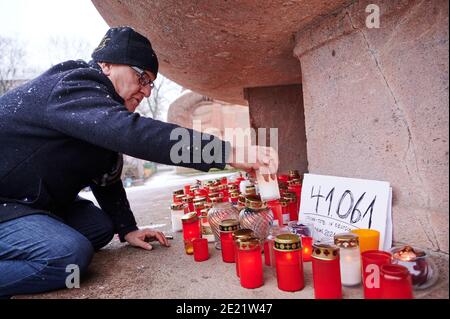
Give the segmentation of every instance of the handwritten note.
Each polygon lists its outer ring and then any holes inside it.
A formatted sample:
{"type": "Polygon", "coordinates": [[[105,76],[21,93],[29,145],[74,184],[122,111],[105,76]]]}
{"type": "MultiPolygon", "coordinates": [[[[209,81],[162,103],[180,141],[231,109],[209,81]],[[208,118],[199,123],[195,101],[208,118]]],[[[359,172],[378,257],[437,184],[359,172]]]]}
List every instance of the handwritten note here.
{"type": "Polygon", "coordinates": [[[299,218],[300,222],[310,223],[314,225],[314,240],[332,240],[334,235],[355,229],[362,228],[374,229],[380,232],[380,249],[386,250],[392,247],[392,219],[391,215],[392,197],[392,190],[388,182],[321,175],[305,174],[303,180],[299,218]]]}

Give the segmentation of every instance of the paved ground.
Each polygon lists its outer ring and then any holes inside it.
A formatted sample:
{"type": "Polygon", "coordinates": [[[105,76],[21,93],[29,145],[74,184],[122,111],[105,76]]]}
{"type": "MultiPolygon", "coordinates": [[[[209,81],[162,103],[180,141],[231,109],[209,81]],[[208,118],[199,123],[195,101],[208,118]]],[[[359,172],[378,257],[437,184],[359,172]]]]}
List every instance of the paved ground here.
{"type": "MultiPolygon", "coordinates": [[[[39,295],[19,296],[15,298],[150,298],[154,299],[217,298],[237,299],[241,298],[286,299],[313,298],[311,263],[305,263],[305,288],[300,292],[289,293],[278,290],[274,271],[269,267],[264,267],[264,286],[250,291],[241,287],[235,273],[235,264],[222,263],[220,251],[209,245],[210,259],[200,263],[194,261],[192,256],[185,255],[181,233],[175,233],[171,248],[167,248],[155,243],[153,251],[145,251],[120,243],[116,237],[110,244],[95,255],[87,276],[83,279],[80,289],[67,289],[39,295]]],[[[127,191],[131,205],[140,226],[157,228],[167,233],[171,233],[170,210],[171,192],[188,182],[192,183],[196,179],[213,179],[225,174],[218,174],[179,176],[170,171],[160,171],[146,185],[128,188],[127,191]]],[[[440,269],[440,280],[432,289],[415,293],[416,298],[449,298],[448,255],[435,255],[435,259],[440,269]]],[[[362,287],[344,288],[344,299],[363,298],[362,287]]],[[[93,194],[85,193],[85,197],[91,199],[93,194]]]]}

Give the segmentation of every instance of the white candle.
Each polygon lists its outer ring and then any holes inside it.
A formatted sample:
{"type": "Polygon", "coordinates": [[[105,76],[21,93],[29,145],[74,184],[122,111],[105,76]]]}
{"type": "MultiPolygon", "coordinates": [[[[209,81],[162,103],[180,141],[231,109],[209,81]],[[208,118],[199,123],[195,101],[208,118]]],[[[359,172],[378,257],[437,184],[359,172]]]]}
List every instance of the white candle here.
{"type": "Polygon", "coordinates": [[[361,260],[359,246],[355,247],[351,247],[345,248],[341,247],[340,252],[340,259],[341,279],[342,285],[347,286],[352,286],[360,284],[361,280],[361,260]]]}
{"type": "Polygon", "coordinates": [[[182,225],[182,221],[181,219],[184,214],[184,209],[173,209],[172,207],[171,212],[172,232],[180,232],[183,230],[182,225]]]}
{"type": "Polygon", "coordinates": [[[280,196],[277,178],[273,179],[268,174],[269,178],[268,182],[265,181],[263,176],[262,175],[259,170],[256,173],[258,185],[259,192],[260,196],[263,201],[275,200],[280,198],[280,196]]]}

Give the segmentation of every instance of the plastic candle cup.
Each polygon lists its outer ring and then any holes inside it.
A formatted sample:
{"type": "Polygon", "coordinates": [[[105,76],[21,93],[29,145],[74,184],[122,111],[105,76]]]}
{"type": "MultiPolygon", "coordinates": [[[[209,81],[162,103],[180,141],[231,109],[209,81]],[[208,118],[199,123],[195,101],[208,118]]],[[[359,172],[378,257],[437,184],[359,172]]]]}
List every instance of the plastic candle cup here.
{"type": "Polygon", "coordinates": [[[304,279],[302,258],[300,236],[293,234],[282,234],[275,237],[274,246],[276,268],[278,288],[284,291],[298,291],[304,288],[304,279]]]}
{"type": "Polygon", "coordinates": [[[201,262],[209,259],[208,242],[209,241],[205,238],[197,238],[193,240],[193,242],[194,260],[197,262],[201,262]]]}
{"type": "Polygon", "coordinates": [[[280,200],[272,200],[267,202],[267,206],[271,209],[274,216],[274,220],[276,220],[278,221],[278,225],[283,225],[283,218],[282,211],[282,207],[279,201],[280,200]]]}
{"type": "Polygon", "coordinates": [[[195,212],[194,205],[193,201],[194,197],[189,195],[185,195],[187,196],[184,196],[182,200],[183,200],[184,203],[188,205],[189,212],[195,212]]]}
{"type": "Polygon", "coordinates": [[[378,250],[379,248],[379,240],[380,234],[378,231],[370,229],[355,229],[351,231],[351,232],[357,235],[358,235],[359,239],[360,251],[362,253],[368,250],[378,250]]]}
{"type": "Polygon", "coordinates": [[[226,219],[222,220],[219,226],[220,234],[221,246],[222,258],[224,262],[231,263],[235,263],[235,250],[233,236],[233,232],[240,229],[239,221],[236,219],[226,219]]]}
{"type": "Polygon", "coordinates": [[[382,265],[387,264],[391,264],[392,255],[390,253],[378,250],[370,250],[364,252],[361,254],[362,266],[362,277],[364,289],[364,295],[365,299],[381,299],[381,288],[380,269],[382,265]]]}
{"type": "Polygon", "coordinates": [[[248,289],[252,289],[257,288],[262,286],[264,282],[263,275],[262,255],[261,250],[260,240],[257,238],[250,238],[238,241],[238,250],[239,268],[240,282],[241,286],[248,289]]]}
{"type": "Polygon", "coordinates": [[[342,299],[342,289],[340,271],[340,267],[339,248],[333,245],[323,244],[313,244],[312,264],[314,287],[315,299],[342,299]]]}
{"type": "Polygon", "coordinates": [[[197,215],[197,216],[201,217],[201,212],[204,208],[205,210],[204,202],[195,202],[194,205],[194,209],[197,215]]]}
{"type": "Polygon", "coordinates": [[[241,195],[237,192],[231,192],[229,196],[229,202],[232,203],[233,206],[237,206],[239,198],[239,195],[241,195]]]}
{"type": "Polygon", "coordinates": [[[190,195],[191,191],[191,185],[185,185],[184,188],[184,194],[186,195],[190,195]]]}
{"type": "MultiPolygon", "coordinates": [[[[294,179],[290,181],[289,182],[288,190],[291,192],[294,192],[296,195],[297,200],[296,203],[296,208],[297,216],[300,207],[301,193],[302,186],[301,184],[301,180],[299,179],[294,179]]],[[[297,218],[298,220],[298,215],[297,218]]]]}
{"type": "Polygon", "coordinates": [[[287,198],[283,198],[279,200],[282,210],[282,222],[280,222],[280,225],[288,225],[288,224],[290,221],[289,204],[289,200],[285,199],[287,198]]]}
{"type": "Polygon", "coordinates": [[[177,190],[172,193],[173,195],[173,202],[176,203],[181,202],[181,198],[184,196],[179,197],[179,195],[184,195],[184,191],[182,190],[177,190]]]}
{"type": "Polygon", "coordinates": [[[297,198],[295,193],[293,192],[286,192],[284,195],[284,199],[286,199],[287,200],[289,204],[288,206],[289,216],[289,220],[292,221],[297,221],[298,219],[297,204],[297,198]]]}
{"type": "Polygon", "coordinates": [[[408,245],[404,246],[391,248],[392,258],[392,263],[401,265],[407,268],[411,275],[413,288],[419,290],[429,288],[437,281],[438,275],[438,269],[432,260],[428,257],[426,252],[420,249],[408,245]]]}
{"type": "Polygon", "coordinates": [[[173,203],[171,206],[171,215],[172,231],[175,232],[180,232],[183,230],[182,221],[181,219],[185,213],[185,204],[181,203],[173,203]]]}
{"type": "Polygon", "coordinates": [[[312,261],[312,248],[313,238],[309,236],[303,236],[301,237],[302,249],[302,256],[303,262],[308,262],[312,261]]]}
{"type": "Polygon", "coordinates": [[[193,245],[192,241],[197,238],[201,238],[200,225],[198,216],[195,212],[191,212],[187,214],[185,214],[182,218],[183,232],[183,237],[185,246],[185,250],[186,254],[191,255],[195,252],[193,250],[193,245]]]}
{"type": "Polygon", "coordinates": [[[235,253],[236,273],[237,277],[239,277],[239,257],[238,253],[239,241],[243,241],[247,240],[251,238],[255,238],[255,235],[252,229],[241,229],[233,232],[234,248],[235,253]]]}
{"type": "Polygon", "coordinates": [[[340,261],[341,279],[342,285],[347,286],[353,286],[361,284],[361,256],[359,248],[358,240],[358,236],[352,233],[345,233],[341,234],[334,235],[334,244],[340,248],[340,261]]]}
{"type": "Polygon", "coordinates": [[[201,211],[200,223],[201,227],[201,237],[206,239],[209,242],[215,242],[215,239],[214,234],[207,218],[209,209],[206,208],[202,210],[201,211]]]}
{"type": "Polygon", "coordinates": [[[413,299],[412,284],[411,276],[407,268],[403,266],[395,264],[385,264],[381,266],[381,290],[380,299],[413,299]]]}

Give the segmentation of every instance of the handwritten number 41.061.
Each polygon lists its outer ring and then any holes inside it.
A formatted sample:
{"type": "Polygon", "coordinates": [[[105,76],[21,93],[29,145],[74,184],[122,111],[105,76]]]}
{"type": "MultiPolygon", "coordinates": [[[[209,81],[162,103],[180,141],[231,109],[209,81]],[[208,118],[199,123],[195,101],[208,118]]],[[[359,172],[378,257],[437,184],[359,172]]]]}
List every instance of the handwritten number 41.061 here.
{"type": "MultiPolygon", "coordinates": [[[[361,195],[355,203],[355,198],[353,194],[350,190],[345,190],[340,197],[336,208],[335,213],[340,219],[345,220],[349,219],[348,222],[352,224],[358,223],[362,220],[368,219],[368,228],[371,228],[373,211],[375,205],[376,199],[376,195],[372,200],[363,213],[360,209],[361,203],[366,195],[366,191],[361,195]],[[346,202],[349,202],[348,207],[346,207],[346,202]]],[[[314,194],[315,188],[314,185],[311,189],[311,198],[316,200],[315,210],[318,215],[319,213],[319,206],[321,201],[329,202],[328,207],[327,215],[330,217],[332,214],[332,206],[335,193],[335,188],[332,188],[327,195],[321,193],[321,188],[319,185],[317,194],[314,194]]]]}

